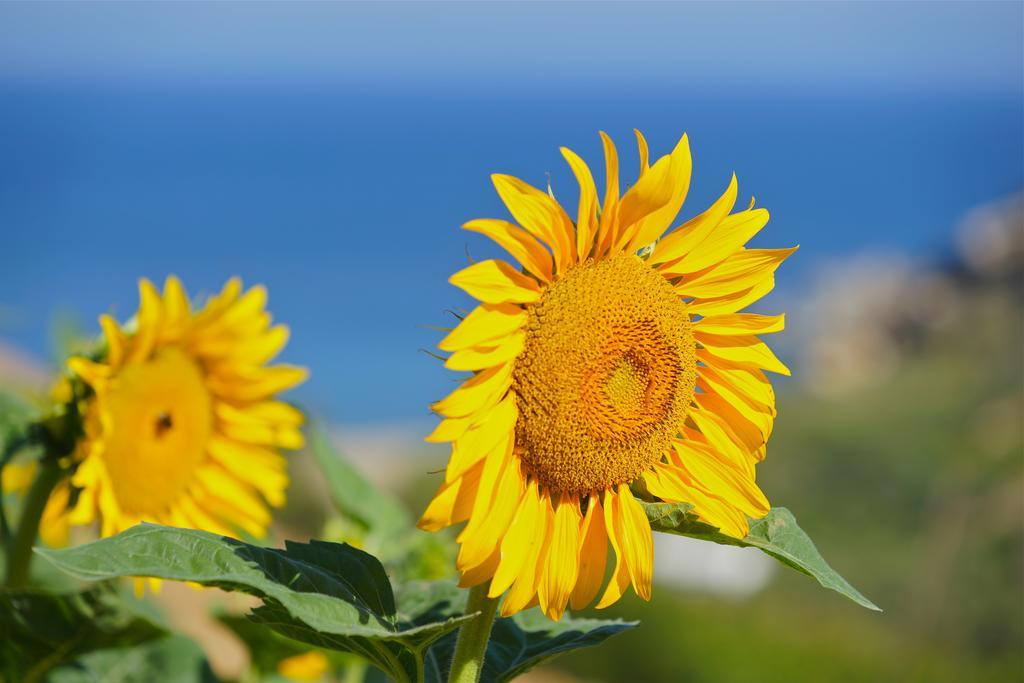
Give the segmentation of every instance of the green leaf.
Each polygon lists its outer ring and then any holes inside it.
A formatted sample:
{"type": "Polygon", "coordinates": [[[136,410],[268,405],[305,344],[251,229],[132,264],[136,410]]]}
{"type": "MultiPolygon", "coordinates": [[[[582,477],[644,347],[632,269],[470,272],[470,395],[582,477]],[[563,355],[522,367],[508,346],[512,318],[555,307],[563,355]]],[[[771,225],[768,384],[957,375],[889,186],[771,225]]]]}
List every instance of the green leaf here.
{"type": "Polygon", "coordinates": [[[51,670],[84,654],[101,649],[131,646],[165,636],[165,629],[134,609],[132,603],[122,600],[109,585],[101,585],[85,591],[65,594],[51,594],[29,589],[0,593],[0,664],[5,680],[40,680],[51,670]]]}
{"type": "Polygon", "coordinates": [[[773,557],[782,563],[814,578],[823,586],[839,593],[868,609],[882,611],[877,606],[854,588],[826,562],[812,541],[798,525],[792,513],[787,508],[772,508],[766,517],[752,522],[747,536],[741,540],[724,535],[716,528],[699,520],[689,504],[655,503],[641,501],[647,515],[652,530],[706,540],[725,545],[756,548],[773,557]]]}
{"type": "Polygon", "coordinates": [[[50,683],[150,683],[154,681],[162,683],[216,683],[217,679],[211,671],[203,653],[197,644],[182,636],[170,636],[137,647],[102,650],[85,655],[71,664],[52,671],[46,680],[50,683]]]}
{"type": "Polygon", "coordinates": [[[287,542],[285,550],[263,548],[206,532],[142,524],[117,535],[90,544],[61,550],[36,549],[41,555],[66,572],[83,579],[97,580],[125,576],[141,576],[187,581],[255,595],[265,600],[264,606],[256,609],[251,618],[289,637],[316,645],[360,654],[400,681],[413,677],[427,646],[471,617],[448,617],[428,623],[412,623],[397,614],[392,587],[378,559],[348,545],[314,541],[308,544],[287,542]]]}
{"type": "MultiPolygon", "coordinates": [[[[496,618],[486,653],[482,681],[507,681],[564,652],[596,645],[616,634],[634,627],[637,623],[613,620],[579,619],[566,614],[559,622],[553,622],[536,609],[531,609],[507,618],[496,618]]],[[[431,582],[412,582],[401,587],[400,602],[410,611],[405,617],[412,621],[421,620],[428,621],[440,619],[447,613],[462,613],[467,593],[450,582],[435,581],[431,582]]],[[[429,647],[425,660],[425,680],[434,683],[442,683],[447,680],[457,635],[451,632],[429,647]]]]}
{"type": "Polygon", "coordinates": [[[449,582],[416,581],[405,585],[400,597],[402,608],[395,616],[402,634],[401,644],[405,649],[392,647],[384,650],[378,647],[368,647],[365,641],[355,642],[337,635],[315,631],[277,605],[265,605],[254,610],[250,618],[286,636],[317,647],[345,652],[357,652],[383,671],[394,671],[396,664],[409,680],[419,680],[425,675],[430,681],[430,669],[438,667],[432,659],[433,644],[441,638],[450,636],[454,645],[455,630],[464,622],[476,615],[462,615],[466,594],[449,582]]]}
{"type": "Polygon", "coordinates": [[[638,623],[617,620],[582,619],[565,616],[558,622],[553,622],[536,609],[516,614],[513,618],[496,620],[485,662],[484,678],[490,680],[488,672],[492,672],[495,681],[507,681],[560,654],[577,649],[595,646],[617,634],[635,627],[638,623]]]}
{"type": "Polygon", "coordinates": [[[399,502],[373,485],[345,458],[334,448],[327,433],[319,428],[313,427],[309,428],[311,450],[326,479],[332,502],[342,514],[359,522],[370,534],[389,539],[403,534],[412,527],[412,521],[408,513],[399,502]]]}

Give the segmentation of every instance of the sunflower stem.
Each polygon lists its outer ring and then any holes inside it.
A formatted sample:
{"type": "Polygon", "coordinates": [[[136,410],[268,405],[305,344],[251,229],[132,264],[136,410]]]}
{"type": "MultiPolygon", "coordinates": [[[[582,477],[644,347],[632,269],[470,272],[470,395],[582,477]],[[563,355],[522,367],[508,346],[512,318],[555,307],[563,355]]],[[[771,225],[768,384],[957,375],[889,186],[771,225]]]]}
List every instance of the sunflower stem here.
{"type": "Polygon", "coordinates": [[[461,626],[458,635],[449,676],[448,683],[479,683],[487,647],[500,598],[489,598],[487,594],[489,589],[489,581],[471,588],[467,600],[465,614],[479,613],[474,619],[461,626]]]}
{"type": "Polygon", "coordinates": [[[5,585],[9,588],[17,588],[27,583],[31,561],[33,555],[32,548],[37,538],[41,518],[52,491],[63,475],[63,471],[56,458],[46,457],[40,462],[39,471],[25,498],[18,524],[8,549],[5,585]]]}

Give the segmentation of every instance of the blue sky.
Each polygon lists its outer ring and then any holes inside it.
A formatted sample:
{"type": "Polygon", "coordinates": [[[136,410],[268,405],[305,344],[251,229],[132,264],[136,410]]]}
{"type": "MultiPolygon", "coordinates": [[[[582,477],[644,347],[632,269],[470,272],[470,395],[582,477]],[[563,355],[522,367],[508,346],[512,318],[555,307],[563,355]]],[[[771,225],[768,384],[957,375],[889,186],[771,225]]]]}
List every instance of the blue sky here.
{"type": "Polygon", "coordinates": [[[1020,90],[1022,4],[1017,2],[555,3],[151,3],[4,3],[0,8],[0,76],[13,79],[182,80],[314,81],[336,79],[388,87],[415,85],[425,90],[471,82],[488,89],[634,85],[671,86],[679,81],[731,85],[953,89],[1020,90]]]}
{"type": "Polygon", "coordinates": [[[453,377],[419,349],[433,346],[447,309],[471,303],[445,281],[470,252],[477,258],[498,254],[483,239],[456,229],[471,217],[505,216],[487,177],[494,171],[513,173],[539,186],[549,181],[563,202],[575,203],[574,183],[557,150],[567,144],[593,163],[600,180],[599,128],[610,132],[623,149],[625,183],[636,167],[631,128],[640,127],[662,154],[687,130],[695,157],[694,182],[684,215],[696,213],[723,190],[732,170],[740,177],[740,192],[772,210],[772,222],[757,240],[760,246],[802,245],[779,275],[779,289],[762,311],[793,310],[816,265],[867,251],[900,250],[922,261],[941,259],[964,211],[1022,188],[1022,4],[1018,3],[494,4],[2,3],[0,15],[0,339],[45,357],[55,313],[71,311],[90,332],[104,310],[125,317],[134,311],[136,278],[178,273],[192,291],[212,291],[233,274],[269,285],[273,313],[294,329],[285,359],[312,367],[312,379],[295,397],[338,421],[369,422],[426,418],[426,405],[449,390],[453,377]]]}

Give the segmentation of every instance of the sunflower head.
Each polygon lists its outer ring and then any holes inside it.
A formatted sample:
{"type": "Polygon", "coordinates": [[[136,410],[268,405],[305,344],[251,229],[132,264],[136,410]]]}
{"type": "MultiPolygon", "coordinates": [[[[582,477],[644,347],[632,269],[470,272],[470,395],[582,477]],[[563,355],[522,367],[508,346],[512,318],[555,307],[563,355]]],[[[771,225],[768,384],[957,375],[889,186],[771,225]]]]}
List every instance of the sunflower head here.
{"type": "Polygon", "coordinates": [[[615,602],[631,584],[640,597],[649,598],[653,557],[651,530],[634,489],[668,502],[688,502],[702,519],[735,538],[746,535],[749,519],[764,516],[770,507],[754,479],[754,467],[763,457],[775,414],[774,393],[763,371],[788,372],[756,335],[781,330],[784,318],[738,312],[773,289],[773,272],[793,250],[746,249],[744,244],[768,222],[768,211],[753,207],[733,213],[738,191],[735,176],[722,196],[706,211],[670,230],[682,206],[690,182],[691,160],[686,135],[671,153],[650,164],[646,140],[638,133],[640,179],[620,196],[617,151],[604,133],[606,187],[601,202],[589,167],[569,149],[561,149],[581,188],[574,218],[551,195],[510,176],[494,175],[494,184],[515,222],[493,219],[472,220],[463,227],[490,236],[519,262],[519,268],[495,259],[470,265],[449,279],[481,302],[440,342],[449,369],[473,372],[458,389],[432,407],[443,419],[428,440],[453,443],[445,479],[419,524],[430,531],[464,521],[457,563],[465,586],[490,581],[489,595],[507,594],[501,609],[507,616],[535,603],[556,620],[568,605],[581,609],[601,593],[598,608],[615,602]],[[603,593],[609,551],[616,561],[603,593]]]}
{"type": "Polygon", "coordinates": [[[141,306],[132,323],[122,328],[110,315],[100,319],[107,347],[99,360],[71,358],[68,369],[92,390],[84,404],[84,436],[79,449],[80,462],[69,486],[80,491],[72,508],[65,507],[72,498],[59,488],[52,499],[64,501],[66,515],[55,515],[54,523],[84,524],[100,519],[102,536],[113,534],[143,520],[228,534],[238,529],[263,536],[270,519],[268,507],[283,505],[288,478],[280,448],[301,448],[303,415],[274,396],[304,380],[307,371],[299,367],[265,365],[286,345],[288,328],[271,324],[264,287],[255,287],[243,292],[240,280],[233,279],[201,309],[194,312],[179,280],[169,276],[162,294],[147,279],[140,282],[141,306]]]}
{"type": "Polygon", "coordinates": [[[684,418],[693,393],[695,372],[694,343],[685,306],[665,279],[634,256],[624,254],[571,270],[550,285],[542,299],[529,309],[524,348],[514,367],[512,388],[519,410],[515,436],[525,466],[546,489],[580,495],[633,481],[661,456],[684,418]]]}

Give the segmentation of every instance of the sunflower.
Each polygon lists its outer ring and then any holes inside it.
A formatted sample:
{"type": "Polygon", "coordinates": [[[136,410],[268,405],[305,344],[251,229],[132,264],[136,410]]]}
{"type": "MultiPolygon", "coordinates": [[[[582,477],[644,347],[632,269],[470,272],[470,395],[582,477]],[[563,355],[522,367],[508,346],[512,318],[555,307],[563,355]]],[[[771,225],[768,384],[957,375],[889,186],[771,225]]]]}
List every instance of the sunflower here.
{"type": "Polygon", "coordinates": [[[691,158],[685,134],[672,152],[649,166],[648,145],[639,131],[640,179],[620,197],[617,151],[603,132],[607,185],[600,205],[591,170],[571,149],[560,149],[581,188],[575,222],[551,195],[505,174],[491,176],[498,193],[516,222],[480,218],[462,227],[488,236],[518,260],[521,269],[498,259],[478,262],[454,274],[449,281],[481,302],[439,343],[449,369],[474,373],[433,408],[443,419],[427,440],[453,444],[444,480],[418,524],[431,531],[468,521],[458,536],[457,566],[464,588],[488,582],[491,599],[506,593],[501,610],[507,616],[538,603],[550,618],[559,619],[568,605],[579,610],[599,596],[598,609],[616,602],[630,586],[645,600],[650,598],[653,558],[652,532],[638,497],[688,503],[702,520],[739,539],[748,532],[748,519],[767,515],[769,503],[755,482],[755,465],[764,458],[776,411],[774,392],[764,372],[789,373],[757,335],[782,330],[784,318],[737,312],[772,290],[776,268],[794,249],[749,249],[744,246],[768,221],[768,211],[753,206],[732,214],[737,196],[736,177],[710,209],[666,232],[683,205],[691,176],[691,158]],[[602,593],[610,545],[615,563],[602,593]]]}
{"type": "Polygon", "coordinates": [[[140,307],[129,332],[108,315],[99,318],[107,346],[103,359],[96,361],[77,356],[68,361],[69,370],[92,389],[84,404],[84,434],[75,458],[81,460],[69,482],[55,491],[50,501],[63,507],[63,513],[43,520],[42,532],[62,524],[88,524],[99,519],[101,536],[109,536],[142,521],[207,530],[228,535],[239,529],[255,536],[263,536],[270,520],[269,506],[282,506],[288,481],[286,463],[278,448],[299,448],[303,445],[301,411],[273,397],[303,381],[308,373],[303,368],[265,364],[285,346],[289,332],[285,325],[272,326],[270,314],[264,310],[267,294],[262,286],[243,292],[240,280],[233,279],[199,311],[193,311],[181,283],[174,276],[167,278],[162,296],[148,279],[140,282],[140,307]]]}

